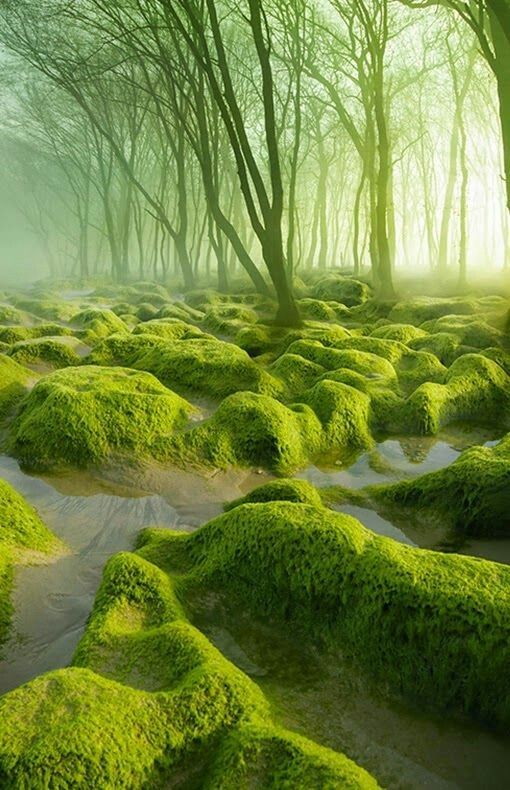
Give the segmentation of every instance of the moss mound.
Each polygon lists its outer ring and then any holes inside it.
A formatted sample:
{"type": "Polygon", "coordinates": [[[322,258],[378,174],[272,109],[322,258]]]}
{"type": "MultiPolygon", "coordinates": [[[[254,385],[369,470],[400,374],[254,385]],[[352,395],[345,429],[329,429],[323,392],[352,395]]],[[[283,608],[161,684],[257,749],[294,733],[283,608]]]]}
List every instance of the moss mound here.
{"type": "Polygon", "coordinates": [[[345,315],[348,315],[348,309],[343,305],[341,305],[337,302],[330,302],[318,299],[304,298],[297,301],[301,315],[304,319],[318,321],[335,321],[343,311],[345,315]]]}
{"type": "Polygon", "coordinates": [[[280,395],[284,389],[283,384],[251,360],[247,353],[234,345],[210,338],[206,335],[191,339],[170,341],[151,334],[140,333],[126,336],[114,335],[99,344],[87,358],[87,363],[103,365],[118,364],[150,372],[169,388],[184,392],[198,393],[214,398],[222,398],[236,391],[245,390],[280,395]]]}
{"type": "Polygon", "coordinates": [[[76,313],[71,320],[72,324],[81,329],[81,336],[85,343],[93,344],[102,339],[116,333],[127,331],[125,323],[112,311],[108,309],[90,308],[76,313]]]}
{"type": "Polygon", "coordinates": [[[142,556],[187,574],[179,583],[188,590],[216,590],[258,614],[281,618],[310,636],[341,648],[374,677],[411,700],[431,708],[462,712],[505,728],[510,723],[510,683],[505,669],[510,658],[510,568],[481,560],[414,549],[368,531],[353,518],[320,508],[286,502],[243,505],[212,521],[193,534],[185,535],[152,529],[142,533],[142,556]]]}
{"type": "Polygon", "coordinates": [[[166,444],[174,431],[184,426],[193,408],[179,396],[168,390],[149,374],[121,368],[107,369],[85,366],[55,372],[41,379],[25,400],[10,430],[10,446],[13,453],[25,467],[33,469],[47,469],[65,465],[82,466],[104,462],[113,454],[129,454],[135,457],[164,453],[166,444]]]}
{"type": "Polygon", "coordinates": [[[294,397],[300,396],[314,384],[325,372],[325,368],[317,363],[304,358],[298,354],[288,353],[284,353],[268,368],[269,372],[283,381],[288,391],[294,397]]]}
{"type": "Polygon", "coordinates": [[[246,392],[237,393],[225,398],[211,418],[184,434],[175,438],[170,453],[182,461],[224,468],[231,466],[261,466],[280,474],[287,474],[301,468],[317,456],[334,452],[348,458],[354,451],[373,443],[368,428],[370,416],[370,398],[364,393],[342,383],[330,381],[321,381],[303,395],[303,402],[287,406],[268,396],[246,392]]]}
{"type": "Polygon", "coordinates": [[[301,404],[287,406],[268,396],[246,392],[239,392],[225,398],[211,418],[174,441],[175,452],[190,462],[196,461],[222,468],[233,466],[262,466],[282,474],[292,471],[304,465],[311,456],[320,451],[323,438],[321,424],[311,408],[301,404]]]}
{"type": "Polygon", "coordinates": [[[257,313],[248,307],[234,304],[224,303],[226,304],[212,305],[206,308],[203,320],[203,325],[217,332],[235,335],[237,332],[247,324],[255,323],[258,319],[257,313]]]}
{"type": "Polygon", "coordinates": [[[371,496],[380,502],[434,511],[461,533],[473,536],[498,536],[510,534],[510,441],[508,437],[494,448],[474,447],[467,450],[450,466],[410,481],[404,481],[388,486],[380,486],[370,489],[371,496]]]}
{"type": "Polygon", "coordinates": [[[393,340],[397,341],[406,345],[415,339],[425,337],[427,333],[421,329],[409,324],[388,324],[379,327],[370,333],[372,337],[393,340]]]}
{"type": "Polygon", "coordinates": [[[71,319],[77,308],[77,304],[64,300],[57,300],[50,293],[46,297],[36,298],[29,298],[25,297],[16,299],[16,307],[33,315],[42,318],[52,321],[67,321],[71,319]]]}
{"type": "Polygon", "coordinates": [[[57,369],[79,365],[81,360],[79,356],[71,346],[53,339],[47,340],[22,342],[14,344],[8,353],[11,358],[22,364],[30,364],[45,363],[57,369]]]}
{"type": "Polygon", "coordinates": [[[480,424],[505,426],[510,424],[510,379],[503,369],[496,363],[479,354],[468,354],[460,357],[453,363],[446,375],[444,384],[426,383],[415,390],[406,403],[404,415],[404,420],[415,433],[433,434],[452,422],[468,420],[480,424]]]}
{"type": "Polygon", "coordinates": [[[12,613],[12,607],[10,599],[12,590],[14,562],[22,562],[27,555],[35,552],[46,554],[62,549],[61,545],[43,523],[35,511],[14,488],[4,481],[0,479],[0,658],[1,648],[7,637],[9,632],[12,613]]]}
{"type": "Polygon", "coordinates": [[[12,344],[23,341],[43,337],[50,337],[67,336],[73,334],[72,330],[59,324],[48,323],[35,326],[27,327],[10,327],[0,326],[0,341],[5,343],[12,344]]]}
{"type": "Polygon", "coordinates": [[[0,353],[0,418],[3,418],[10,409],[26,394],[31,378],[30,372],[8,356],[0,353]]]}
{"type": "Polygon", "coordinates": [[[457,357],[468,351],[461,343],[459,337],[455,334],[444,332],[437,332],[439,333],[426,334],[422,337],[418,337],[409,342],[409,347],[414,350],[425,351],[434,354],[444,366],[450,366],[457,357]]]}
{"type": "Polygon", "coordinates": [[[0,773],[3,788],[28,787],[38,790],[48,787],[142,788],[159,786],[224,788],[234,786],[256,786],[262,779],[265,786],[286,786],[278,782],[288,776],[296,790],[324,787],[376,788],[376,782],[347,758],[276,727],[271,720],[268,703],[255,684],[229,662],[185,619],[174,593],[172,579],[155,566],[136,555],[123,554],[109,561],[85,635],[78,648],[74,668],[48,673],[0,699],[0,773]]]}
{"type": "Polygon", "coordinates": [[[326,347],[317,341],[311,340],[300,340],[291,344],[288,349],[288,353],[300,356],[328,370],[334,370],[345,368],[353,370],[364,375],[369,375],[387,378],[395,378],[395,371],[391,363],[383,357],[370,352],[352,349],[342,349],[326,347]]]}
{"type": "Polygon", "coordinates": [[[358,280],[331,274],[325,276],[315,283],[310,294],[316,299],[334,301],[342,303],[347,307],[351,307],[362,304],[368,300],[372,294],[370,287],[365,283],[358,280]]]}
{"type": "Polygon", "coordinates": [[[395,323],[405,323],[419,326],[425,322],[439,318],[443,316],[458,315],[472,315],[476,313],[478,308],[476,300],[472,299],[458,298],[444,298],[419,297],[399,302],[394,306],[388,316],[389,320],[395,323]]]}
{"type": "Polygon", "coordinates": [[[204,333],[199,328],[179,319],[173,318],[159,318],[138,324],[133,331],[133,335],[144,334],[154,335],[164,339],[173,340],[177,340],[195,338],[204,338],[215,339],[211,336],[204,333]]]}
{"type": "Polygon", "coordinates": [[[195,310],[184,302],[180,302],[176,303],[168,304],[159,309],[157,319],[168,318],[175,318],[179,320],[187,322],[192,321],[200,322],[203,319],[204,315],[203,311],[195,310]]]}
{"type": "Polygon", "coordinates": [[[226,504],[224,508],[226,512],[242,504],[266,502],[279,501],[286,501],[312,505],[318,508],[323,504],[319,493],[313,485],[304,480],[290,478],[288,479],[281,479],[266,483],[254,489],[247,495],[226,504]]]}

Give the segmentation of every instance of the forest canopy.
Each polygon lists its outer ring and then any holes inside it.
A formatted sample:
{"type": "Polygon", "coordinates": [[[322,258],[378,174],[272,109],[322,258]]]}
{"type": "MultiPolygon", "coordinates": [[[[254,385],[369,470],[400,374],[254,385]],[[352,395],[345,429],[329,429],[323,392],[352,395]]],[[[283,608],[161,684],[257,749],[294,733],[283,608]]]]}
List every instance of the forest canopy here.
{"type": "Polygon", "coordinates": [[[21,211],[43,249],[53,276],[82,278],[109,274],[115,281],[173,278],[188,290],[206,282],[226,292],[232,280],[245,275],[262,295],[274,289],[278,300],[277,323],[293,325],[301,321],[292,290],[301,270],[336,268],[370,280],[381,298],[393,298],[398,271],[431,271],[464,287],[469,271],[510,266],[510,7],[507,0],[484,0],[479,3],[382,0],[89,0],[76,3],[65,0],[3,0],[1,8],[2,116],[0,143],[15,195],[23,195],[21,211]]]}

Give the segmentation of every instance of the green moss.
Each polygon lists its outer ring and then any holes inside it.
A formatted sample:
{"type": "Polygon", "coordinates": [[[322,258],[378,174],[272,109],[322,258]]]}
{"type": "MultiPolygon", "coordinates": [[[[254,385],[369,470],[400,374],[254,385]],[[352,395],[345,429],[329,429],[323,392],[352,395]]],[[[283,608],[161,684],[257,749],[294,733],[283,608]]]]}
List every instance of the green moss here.
{"type": "Polygon", "coordinates": [[[510,534],[510,442],[508,438],[494,448],[474,447],[462,453],[454,463],[445,468],[410,481],[404,481],[388,486],[379,486],[371,490],[371,495],[379,502],[417,508],[422,512],[428,510],[438,513],[450,525],[461,533],[477,536],[485,535],[494,536],[510,534]]]}
{"type": "Polygon", "coordinates": [[[76,303],[64,300],[57,300],[50,294],[45,298],[33,298],[25,297],[16,299],[16,308],[29,312],[39,318],[47,319],[51,321],[67,321],[71,319],[77,308],[76,303]]]}
{"type": "Polygon", "coordinates": [[[351,336],[335,344],[335,347],[341,350],[348,349],[357,350],[375,355],[390,362],[394,365],[398,363],[403,355],[408,351],[407,347],[398,341],[371,337],[357,336],[351,336]]]}
{"type": "Polygon", "coordinates": [[[126,553],[109,561],[84,638],[78,648],[73,668],[51,672],[0,698],[0,777],[4,788],[30,787],[38,790],[49,787],[137,788],[167,786],[223,788],[233,784],[249,787],[261,776],[256,753],[263,753],[267,779],[278,786],[287,778],[297,790],[323,786],[322,779],[341,787],[376,788],[376,782],[347,758],[276,727],[270,717],[268,703],[256,685],[224,658],[200,632],[187,623],[173,591],[173,580],[148,561],[126,553]]]}
{"type": "MultiPolygon", "coordinates": [[[[320,299],[304,298],[297,301],[302,318],[309,320],[322,321],[335,321],[338,317],[334,306],[338,307],[338,303],[331,303],[320,299]]],[[[344,306],[346,313],[348,312],[344,306]]]]}
{"type": "Polygon", "coordinates": [[[121,368],[107,369],[85,366],[55,372],[41,379],[25,400],[10,429],[10,449],[24,466],[39,470],[68,465],[82,466],[105,462],[113,453],[138,457],[164,452],[164,447],[174,431],[184,426],[193,408],[179,396],[168,390],[149,374],[121,368]]]}
{"type": "Polygon", "coordinates": [[[197,591],[216,590],[258,615],[278,617],[315,640],[323,640],[355,658],[357,664],[386,687],[427,708],[462,712],[506,728],[510,722],[510,684],[505,669],[510,659],[510,568],[495,563],[408,547],[368,531],[353,518],[321,508],[286,502],[243,505],[212,521],[194,533],[186,536],[156,529],[142,533],[141,555],[186,574],[179,583],[184,589],[197,591]]]}
{"type": "Polygon", "coordinates": [[[7,413],[26,393],[31,381],[31,375],[29,371],[7,356],[0,354],[0,418],[3,418],[7,413]]]}
{"type": "Polygon", "coordinates": [[[412,350],[423,351],[434,354],[443,365],[450,366],[457,357],[465,353],[465,348],[461,345],[458,335],[440,331],[439,333],[428,334],[411,341],[409,345],[412,350]]]}
{"type": "Polygon", "coordinates": [[[177,339],[203,338],[214,339],[211,335],[206,335],[199,328],[179,319],[170,318],[152,320],[139,324],[133,331],[133,335],[144,334],[151,334],[168,340],[177,339]]]}
{"type": "Polygon", "coordinates": [[[273,727],[256,727],[247,725],[236,729],[223,743],[217,758],[217,766],[213,765],[212,774],[205,786],[206,790],[232,790],[261,787],[271,790],[294,790],[299,787],[308,790],[352,790],[360,788],[376,788],[377,784],[373,778],[361,772],[358,766],[331,750],[320,748],[301,737],[273,727]]]}
{"type": "Polygon", "coordinates": [[[72,366],[76,366],[80,364],[80,358],[73,348],[66,344],[53,339],[49,339],[43,341],[23,342],[14,344],[9,351],[9,356],[17,362],[23,364],[46,363],[55,368],[63,368],[72,366]]]}
{"type": "Polygon", "coordinates": [[[268,369],[270,373],[283,381],[288,391],[293,397],[297,397],[301,395],[313,385],[325,372],[325,368],[314,362],[308,360],[297,354],[289,353],[285,353],[279,357],[268,369]]]}
{"type": "Polygon", "coordinates": [[[501,367],[494,362],[478,354],[468,354],[458,358],[449,369],[444,384],[426,383],[417,388],[408,399],[403,416],[404,421],[413,432],[428,434],[438,433],[440,428],[457,421],[468,421],[482,424],[504,426],[510,424],[510,379],[501,367]]]}
{"type": "Polygon", "coordinates": [[[482,320],[473,320],[473,316],[464,316],[448,315],[433,321],[427,322],[421,327],[431,333],[448,333],[457,337],[461,345],[474,349],[482,349],[499,344],[503,338],[503,333],[488,324],[482,320]]]}
{"type": "Polygon", "coordinates": [[[11,344],[37,338],[52,336],[52,337],[73,335],[72,330],[66,327],[56,324],[42,324],[30,327],[0,327],[0,341],[11,344]]]}
{"type": "Polygon", "coordinates": [[[406,345],[417,338],[421,338],[426,336],[426,332],[418,328],[408,324],[386,324],[379,327],[370,333],[373,337],[398,341],[406,345]]]}
{"type": "Polygon", "coordinates": [[[226,512],[242,504],[278,501],[286,501],[312,505],[319,508],[322,504],[322,500],[320,495],[316,488],[307,481],[293,478],[275,480],[257,487],[244,497],[237,499],[226,504],[224,508],[226,512]]]}
{"type": "Polygon", "coordinates": [[[474,299],[456,298],[444,298],[418,297],[416,298],[399,302],[394,306],[389,314],[389,319],[395,323],[405,323],[418,326],[427,321],[454,314],[457,315],[474,315],[477,311],[477,304],[474,299]]]}
{"type": "Polygon", "coordinates": [[[0,324],[11,325],[22,325],[26,323],[29,318],[26,313],[8,304],[0,304],[0,324]]]}
{"type": "Polygon", "coordinates": [[[213,305],[207,307],[204,314],[203,323],[204,326],[220,333],[235,334],[245,325],[255,323],[258,319],[257,313],[249,307],[226,303],[225,304],[213,305]]]}
{"type": "Polygon", "coordinates": [[[364,375],[378,376],[390,379],[396,376],[395,371],[391,363],[382,357],[366,351],[332,348],[326,347],[317,341],[307,340],[300,340],[291,344],[288,349],[288,353],[300,356],[328,370],[334,370],[344,368],[353,370],[364,375]]]}
{"type": "Polygon", "coordinates": [[[352,387],[342,383],[328,380],[317,383],[303,398],[304,402],[310,406],[318,417],[322,426],[322,452],[337,451],[346,453],[372,445],[372,440],[368,427],[370,416],[370,398],[352,387]]]}
{"type": "Polygon", "coordinates": [[[81,329],[81,336],[84,342],[92,344],[112,334],[127,331],[127,328],[123,321],[112,311],[107,309],[90,308],[75,314],[72,318],[72,324],[81,329]]]}
{"type": "Polygon", "coordinates": [[[321,424],[311,408],[300,404],[288,407],[268,396],[246,392],[239,392],[225,398],[209,420],[174,440],[175,451],[191,463],[195,461],[223,468],[230,466],[263,466],[280,473],[292,471],[304,465],[309,457],[320,451],[323,438],[321,424]]]}
{"type": "Polygon", "coordinates": [[[443,383],[447,375],[447,370],[434,354],[423,351],[408,350],[402,356],[396,368],[400,386],[406,391],[412,391],[425,382],[443,383]]]}
{"type": "Polygon", "coordinates": [[[194,321],[199,322],[203,319],[204,315],[203,311],[196,310],[183,302],[164,305],[158,312],[157,319],[168,318],[175,318],[185,322],[194,321]]]}
{"type": "Polygon", "coordinates": [[[12,612],[11,596],[14,573],[14,562],[23,562],[25,557],[32,557],[35,552],[45,554],[54,553],[62,550],[61,544],[45,526],[35,511],[14,488],[4,481],[0,479],[0,650],[8,635],[10,627],[12,612]]]}
{"type": "Polygon", "coordinates": [[[136,312],[136,316],[138,320],[143,322],[152,320],[156,318],[158,314],[158,308],[152,304],[148,302],[144,302],[138,305],[136,312]]]}
{"type": "Polygon", "coordinates": [[[371,289],[367,284],[354,279],[332,274],[323,277],[312,287],[312,296],[317,299],[322,300],[336,301],[341,303],[348,307],[359,305],[367,301],[371,295],[371,289]]]}

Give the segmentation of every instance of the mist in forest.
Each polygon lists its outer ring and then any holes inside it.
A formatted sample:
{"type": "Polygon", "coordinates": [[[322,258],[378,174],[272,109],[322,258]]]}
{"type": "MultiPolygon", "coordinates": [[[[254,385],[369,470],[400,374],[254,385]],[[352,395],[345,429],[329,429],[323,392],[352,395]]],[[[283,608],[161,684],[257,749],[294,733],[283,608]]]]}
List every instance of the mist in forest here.
{"type": "Polygon", "coordinates": [[[504,3],[483,2],[482,13],[468,5],[385,0],[244,0],[240,2],[204,0],[89,0],[76,4],[53,0],[1,3],[0,281],[28,281],[47,276],[72,279],[157,280],[173,283],[177,290],[209,285],[225,292],[243,278],[261,292],[276,291],[282,324],[299,321],[292,290],[301,273],[310,269],[337,269],[371,281],[382,298],[393,298],[400,281],[412,275],[463,290],[481,275],[498,276],[510,267],[509,173],[510,169],[510,20],[504,3]]]}

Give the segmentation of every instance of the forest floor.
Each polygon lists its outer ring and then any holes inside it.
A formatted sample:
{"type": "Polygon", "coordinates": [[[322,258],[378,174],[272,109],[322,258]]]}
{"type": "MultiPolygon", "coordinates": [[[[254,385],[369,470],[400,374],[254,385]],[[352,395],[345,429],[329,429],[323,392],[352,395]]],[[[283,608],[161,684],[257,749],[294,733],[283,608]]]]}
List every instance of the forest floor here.
{"type": "Polygon", "coordinates": [[[377,301],[366,283],[333,273],[313,273],[297,286],[303,326],[284,330],[273,325],[274,303],[242,288],[235,295],[200,289],[181,296],[154,282],[120,286],[50,282],[1,295],[0,314],[0,720],[0,787],[357,788],[505,788],[510,768],[510,338],[509,296],[490,282],[459,296],[406,296],[389,304],[377,301]]]}

